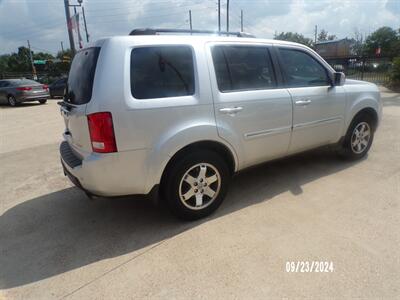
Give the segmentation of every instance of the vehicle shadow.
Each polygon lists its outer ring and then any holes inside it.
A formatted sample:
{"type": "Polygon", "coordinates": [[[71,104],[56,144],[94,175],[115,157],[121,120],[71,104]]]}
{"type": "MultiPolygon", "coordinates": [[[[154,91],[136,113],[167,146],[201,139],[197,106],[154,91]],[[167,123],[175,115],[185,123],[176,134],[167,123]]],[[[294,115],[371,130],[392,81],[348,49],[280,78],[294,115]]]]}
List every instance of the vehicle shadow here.
{"type": "Polygon", "coordinates": [[[242,172],[234,177],[230,190],[224,203],[216,213],[205,219],[193,222],[178,221],[163,209],[154,207],[151,202],[142,197],[134,200],[130,198],[88,200],[82,191],[75,188],[69,188],[26,201],[6,211],[0,218],[0,288],[5,289],[19,286],[45,279],[104,259],[115,257],[133,252],[177,235],[212,219],[219,218],[264,201],[268,201],[277,195],[289,191],[295,195],[301,194],[303,185],[350,167],[356,163],[339,160],[329,149],[321,149],[265,164],[242,172]]]}

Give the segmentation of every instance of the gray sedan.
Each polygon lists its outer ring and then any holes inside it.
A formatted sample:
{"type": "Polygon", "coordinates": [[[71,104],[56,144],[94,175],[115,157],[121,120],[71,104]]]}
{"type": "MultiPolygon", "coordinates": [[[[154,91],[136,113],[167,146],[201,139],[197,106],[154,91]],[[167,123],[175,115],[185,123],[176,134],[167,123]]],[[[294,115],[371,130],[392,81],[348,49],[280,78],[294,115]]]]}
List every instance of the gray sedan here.
{"type": "Polygon", "coordinates": [[[46,103],[46,102],[49,97],[49,90],[47,85],[31,80],[22,78],[24,79],[10,79],[0,80],[0,103],[7,103],[11,106],[15,106],[23,102],[34,101],[38,101],[42,104],[46,103]]]}

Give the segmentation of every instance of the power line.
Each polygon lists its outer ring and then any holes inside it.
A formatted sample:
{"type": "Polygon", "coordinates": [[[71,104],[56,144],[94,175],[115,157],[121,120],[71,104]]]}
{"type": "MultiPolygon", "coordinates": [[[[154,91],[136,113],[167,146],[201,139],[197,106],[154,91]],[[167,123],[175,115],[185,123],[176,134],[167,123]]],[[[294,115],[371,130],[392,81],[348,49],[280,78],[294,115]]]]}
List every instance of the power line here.
{"type": "MultiPolygon", "coordinates": [[[[111,17],[118,16],[122,16],[135,14],[138,10],[132,10],[121,13],[114,14],[96,15],[89,14],[90,12],[90,10],[86,10],[88,11],[88,16],[98,18],[111,17]]],[[[172,7],[160,8],[156,11],[166,11],[170,12],[175,10],[173,9],[178,9],[182,8],[182,12],[183,11],[187,12],[187,9],[184,7],[196,7],[194,6],[199,5],[201,4],[197,4],[195,5],[188,5],[176,7],[172,7]]],[[[201,5],[202,8],[205,6],[201,5]]],[[[147,14],[146,16],[148,16],[147,14]]]]}
{"type": "MultiPolygon", "coordinates": [[[[90,9],[90,12],[106,11],[125,10],[128,8],[137,8],[134,10],[139,11],[141,10],[138,6],[137,4],[131,5],[125,5],[120,7],[116,7],[114,2],[110,3],[104,3],[107,4],[111,4],[115,7],[95,9],[90,9]]],[[[186,7],[194,5],[205,4],[201,1],[197,3],[196,2],[192,3],[188,3],[183,5],[174,6],[177,7],[186,7]]],[[[170,6],[174,4],[175,3],[171,3],[171,1],[161,1],[156,4],[166,4],[170,6]]],[[[154,2],[148,2],[148,4],[152,4],[154,2]]],[[[87,6],[88,9],[91,6],[87,6]]]]}
{"type": "MultiPolygon", "coordinates": [[[[1,34],[2,37],[13,37],[22,38],[29,37],[33,34],[38,33],[43,31],[43,27],[47,29],[52,29],[57,26],[64,26],[64,21],[60,22],[60,18],[57,18],[50,21],[48,20],[45,22],[34,23],[32,27],[27,29],[25,28],[18,30],[9,31],[1,34]],[[37,27],[41,27],[40,29],[34,28],[33,26],[37,27]]],[[[138,10],[134,10],[122,13],[116,14],[106,14],[102,15],[90,14],[91,10],[86,9],[85,13],[93,19],[100,18],[116,16],[130,15],[135,12],[138,12],[138,10]]],[[[202,3],[194,3],[196,4],[185,5],[179,6],[172,8],[172,11],[174,11],[174,8],[184,8],[184,7],[200,5],[202,3]]],[[[171,6],[167,8],[159,8],[158,11],[171,11],[171,6]]],[[[112,11],[113,9],[111,8],[106,11],[112,11]]],[[[168,1],[164,2],[168,4],[168,1]]],[[[187,11],[186,9],[181,11],[187,11]]],[[[118,7],[114,9],[119,9],[118,7]]],[[[89,24],[92,22],[88,22],[89,24]]]]}
{"type": "MultiPolygon", "coordinates": [[[[183,12],[171,13],[160,15],[156,15],[141,17],[139,17],[135,20],[138,21],[150,19],[163,17],[167,17],[173,15],[186,15],[187,13],[187,11],[181,11],[183,12]]],[[[127,20],[124,20],[118,19],[116,20],[109,20],[103,21],[103,20],[95,22],[90,22],[89,24],[108,23],[119,22],[123,22],[127,23],[127,20]]],[[[195,12],[202,11],[210,9],[209,7],[201,9],[193,10],[191,11],[195,12]]]]}

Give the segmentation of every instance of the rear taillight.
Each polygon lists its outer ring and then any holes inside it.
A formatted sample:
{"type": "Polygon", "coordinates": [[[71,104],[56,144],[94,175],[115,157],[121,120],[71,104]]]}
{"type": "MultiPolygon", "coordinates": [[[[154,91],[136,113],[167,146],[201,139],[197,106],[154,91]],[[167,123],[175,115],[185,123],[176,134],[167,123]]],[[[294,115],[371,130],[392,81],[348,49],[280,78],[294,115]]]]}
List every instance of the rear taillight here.
{"type": "Polygon", "coordinates": [[[45,90],[48,90],[48,86],[49,85],[45,84],[41,87],[45,90]]]}
{"type": "Polygon", "coordinates": [[[102,153],[106,153],[117,152],[117,148],[115,138],[113,126],[112,116],[110,112],[99,112],[87,116],[89,129],[92,148],[94,152],[102,153]]]}
{"type": "Polygon", "coordinates": [[[16,90],[21,91],[28,91],[32,90],[32,87],[17,87],[16,90]]]}

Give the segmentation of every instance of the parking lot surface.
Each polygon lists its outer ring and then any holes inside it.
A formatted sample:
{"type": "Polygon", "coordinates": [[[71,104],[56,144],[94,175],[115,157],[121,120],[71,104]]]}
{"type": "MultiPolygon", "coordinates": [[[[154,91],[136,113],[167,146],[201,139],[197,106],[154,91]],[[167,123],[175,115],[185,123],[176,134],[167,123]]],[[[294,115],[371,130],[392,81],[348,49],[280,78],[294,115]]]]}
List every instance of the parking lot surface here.
{"type": "Polygon", "coordinates": [[[50,100],[46,105],[24,104],[16,108],[0,106],[0,299],[48,299],[71,298],[75,299],[148,298],[156,299],[225,298],[336,298],[398,298],[400,294],[400,207],[400,95],[386,91],[381,94],[384,98],[384,116],[367,159],[354,163],[341,161],[328,149],[314,151],[266,164],[243,172],[236,176],[226,199],[218,211],[209,218],[190,223],[178,221],[162,208],[156,208],[145,198],[98,199],[90,200],[63,176],[58,154],[58,146],[63,128],[63,124],[56,101],[50,100]],[[286,272],[286,262],[321,261],[333,262],[333,272],[286,272]]]}

